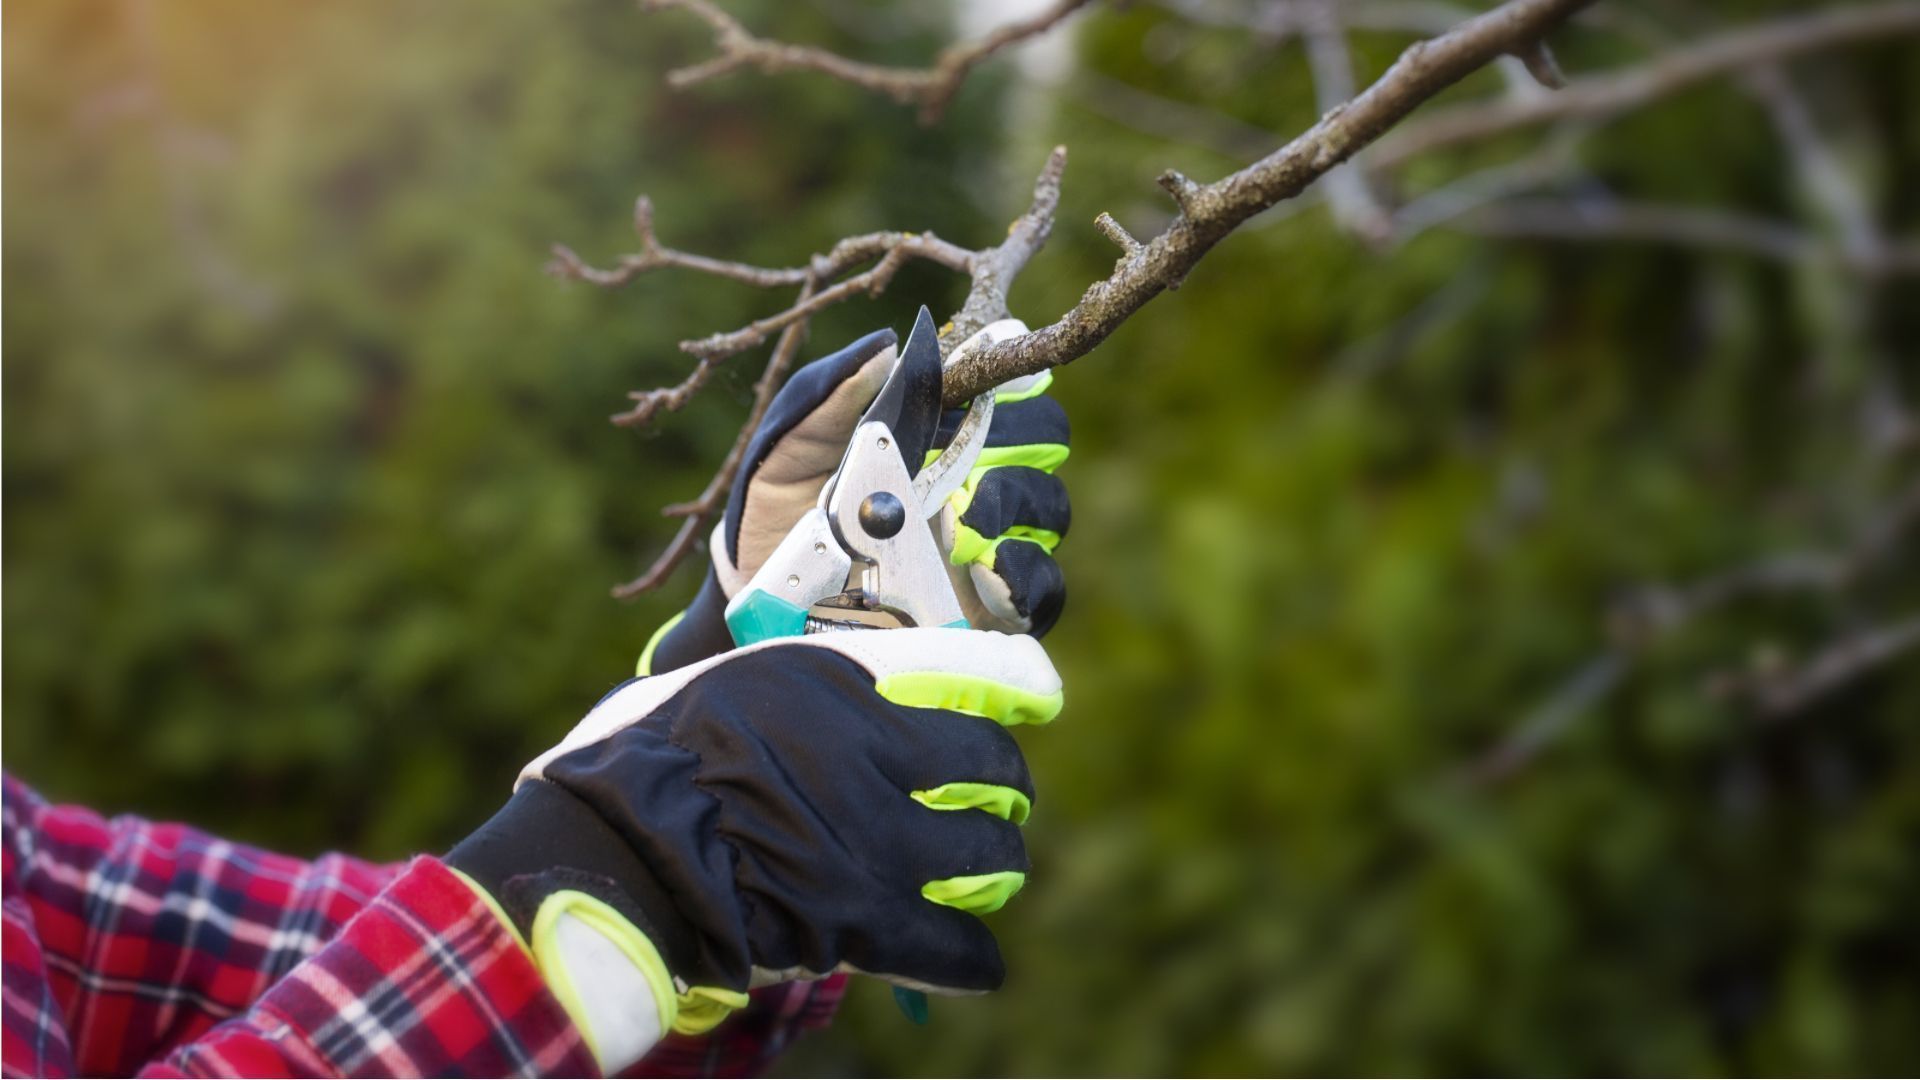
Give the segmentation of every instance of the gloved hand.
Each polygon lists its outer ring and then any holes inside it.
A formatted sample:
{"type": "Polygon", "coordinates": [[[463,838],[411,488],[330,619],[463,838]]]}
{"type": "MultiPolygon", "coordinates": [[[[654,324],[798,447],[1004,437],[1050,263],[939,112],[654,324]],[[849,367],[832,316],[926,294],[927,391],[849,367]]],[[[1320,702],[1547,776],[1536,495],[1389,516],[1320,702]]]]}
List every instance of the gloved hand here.
{"type": "Polygon", "coordinates": [[[700,1031],[718,1021],[754,985],[839,971],[866,971],[898,985],[947,993],[985,992],[999,986],[1005,973],[995,940],[978,915],[996,910],[1023,884],[1028,864],[1018,825],[1025,820],[1034,791],[1021,752],[1003,726],[1050,721],[1062,705],[1059,679],[1036,640],[987,632],[931,628],[823,634],[762,643],[627,685],[608,696],[558,745],[527,765],[507,806],[447,856],[524,936],[544,976],[610,1074],[638,1059],[665,1030],[700,1031]]]}
{"type": "MultiPolygon", "coordinates": [[[[896,337],[884,328],[802,369],[778,392],[748,447],[722,520],[712,536],[710,571],[690,607],[655,633],[640,660],[640,674],[663,673],[734,648],[723,618],[727,602],[750,579],[800,517],[814,505],[823,486],[840,463],[854,428],[893,368],[896,337]]],[[[951,498],[936,527],[944,549],[952,554],[954,586],[973,627],[1042,636],[1058,618],[1065,599],[1064,581],[1051,552],[1069,525],[1070,511],[1064,487],[1052,474],[1068,454],[1068,425],[1063,408],[1043,394],[1053,378],[1047,372],[1001,387],[986,449],[964,488],[951,498]]],[[[1016,319],[988,326],[978,337],[996,341],[1026,332],[1016,319]]],[[[965,411],[953,409],[943,423],[942,447],[965,411]]]]}

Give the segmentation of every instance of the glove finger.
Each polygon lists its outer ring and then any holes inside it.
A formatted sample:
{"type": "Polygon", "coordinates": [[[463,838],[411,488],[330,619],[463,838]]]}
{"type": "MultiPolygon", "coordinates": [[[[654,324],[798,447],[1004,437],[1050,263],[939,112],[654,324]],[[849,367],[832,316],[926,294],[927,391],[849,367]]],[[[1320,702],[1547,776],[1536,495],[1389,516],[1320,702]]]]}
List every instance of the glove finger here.
{"type": "Polygon", "coordinates": [[[1024,875],[1031,867],[1020,826],[978,809],[942,809],[922,805],[909,808],[905,823],[912,831],[914,853],[909,862],[912,880],[923,882],[966,876],[1012,873],[1024,875]]]}
{"type": "MultiPolygon", "coordinates": [[[[1064,408],[1051,397],[1040,396],[997,404],[978,467],[1013,464],[1051,470],[1066,459],[1070,445],[1070,425],[1064,408]]],[[[950,443],[967,410],[960,408],[945,411],[935,441],[935,449],[943,448],[950,443]]]]}
{"type": "Polygon", "coordinates": [[[921,899],[907,905],[910,915],[883,935],[868,935],[848,945],[845,967],[900,986],[943,994],[979,994],[999,989],[1005,980],[1005,964],[993,933],[980,918],[961,910],[921,899]]]}
{"type": "Polygon", "coordinates": [[[1017,537],[1000,540],[991,546],[988,553],[967,568],[986,619],[973,619],[977,625],[1005,628],[1037,638],[1045,635],[1056,623],[1064,608],[1066,593],[1064,577],[1057,563],[1039,543],[1017,537]]]}
{"type": "Polygon", "coordinates": [[[1016,741],[1002,725],[991,719],[941,709],[909,708],[900,710],[899,725],[904,730],[890,741],[890,750],[880,763],[887,778],[927,806],[937,809],[978,806],[969,796],[986,794],[973,790],[980,787],[1000,788],[1017,797],[1008,804],[1008,820],[1023,819],[1035,792],[1030,771],[1016,741]]]}
{"type": "Polygon", "coordinates": [[[865,336],[837,353],[802,367],[776,395],[748,447],[731,492],[723,523],[728,555],[735,567],[749,573],[763,562],[791,526],[817,498],[821,485],[838,465],[859,417],[881,388],[891,368],[895,334],[888,328],[865,336]]]}
{"type": "Polygon", "coordinates": [[[1001,466],[984,471],[966,494],[956,497],[965,501],[958,515],[952,558],[967,563],[984,554],[986,545],[1005,536],[1017,536],[1035,541],[1049,551],[1068,533],[1071,523],[1071,507],[1065,484],[1051,473],[1025,466],[1001,466]]]}
{"type": "Polygon", "coordinates": [[[912,818],[919,845],[917,865],[921,897],[935,903],[981,916],[998,910],[1023,887],[1031,867],[1019,826],[975,810],[936,810],[929,807],[912,818]]]}

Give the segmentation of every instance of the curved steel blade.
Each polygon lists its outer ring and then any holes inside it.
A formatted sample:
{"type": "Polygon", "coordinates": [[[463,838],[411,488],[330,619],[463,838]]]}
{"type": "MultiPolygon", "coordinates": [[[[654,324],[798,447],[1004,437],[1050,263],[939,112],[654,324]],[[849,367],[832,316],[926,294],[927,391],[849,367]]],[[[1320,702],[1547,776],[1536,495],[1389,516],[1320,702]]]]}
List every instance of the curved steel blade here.
{"type": "Polygon", "coordinates": [[[995,407],[995,391],[989,390],[975,398],[946,448],[913,481],[912,486],[923,516],[930,517],[938,512],[948,499],[966,480],[985,446],[995,407]]]}
{"type": "Polygon", "coordinates": [[[943,376],[936,328],[928,309],[923,304],[889,378],[863,416],[860,423],[881,422],[888,427],[910,477],[918,474],[935,439],[940,421],[943,376]]]}

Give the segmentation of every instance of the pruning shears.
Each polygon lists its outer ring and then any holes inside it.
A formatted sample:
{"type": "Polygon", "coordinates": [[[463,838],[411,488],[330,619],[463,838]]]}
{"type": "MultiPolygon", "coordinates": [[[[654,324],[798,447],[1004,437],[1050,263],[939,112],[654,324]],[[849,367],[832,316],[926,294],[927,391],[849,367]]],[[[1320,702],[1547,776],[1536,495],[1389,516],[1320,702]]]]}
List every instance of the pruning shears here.
{"type": "Polygon", "coordinates": [[[963,627],[968,626],[930,521],[965,481],[984,448],[995,405],[992,389],[974,398],[948,445],[937,457],[929,459],[941,422],[943,371],[936,330],[928,309],[923,306],[886,382],[858,423],[839,467],[826,482],[815,506],[798,521],[726,609],[725,621],[737,645],[809,633],[916,626],[963,627]]]}
{"type": "MultiPolygon", "coordinates": [[[[930,521],[967,478],[984,448],[996,401],[992,389],[976,396],[945,450],[929,461],[942,414],[943,371],[936,330],[928,309],[923,306],[886,382],[855,428],[842,462],[826,483],[815,506],[804,514],[725,610],[725,621],[737,645],[804,634],[913,626],[968,627],[930,521]]],[[[923,992],[896,987],[893,992],[903,1013],[917,1024],[926,1022],[929,1007],[923,992]]]]}

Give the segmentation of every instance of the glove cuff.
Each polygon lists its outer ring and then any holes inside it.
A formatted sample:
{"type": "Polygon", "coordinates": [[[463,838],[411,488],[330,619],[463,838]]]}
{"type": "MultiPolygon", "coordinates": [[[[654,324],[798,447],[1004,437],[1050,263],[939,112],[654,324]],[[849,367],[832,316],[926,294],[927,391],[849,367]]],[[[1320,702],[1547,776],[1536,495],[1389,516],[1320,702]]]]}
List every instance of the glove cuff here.
{"type": "Polygon", "coordinates": [[[557,785],[544,781],[523,781],[503,809],[450,852],[444,860],[491,896],[524,941],[534,947],[537,927],[550,896],[570,892],[589,897],[624,920],[653,945],[669,971],[698,979],[701,950],[697,930],[680,915],[666,887],[633,853],[621,836],[585,802],[557,785]]]}
{"type": "Polygon", "coordinates": [[[467,873],[451,870],[489,909],[528,954],[546,987],[578,1029],[604,1075],[619,1075],[637,1061],[670,1030],[681,1031],[681,996],[656,947],[623,916],[594,897],[567,889],[549,896],[534,917],[529,941],[491,893],[467,873]]]}

